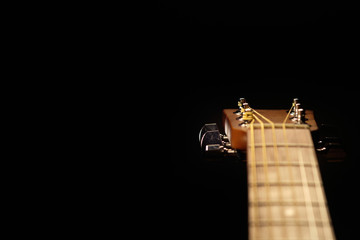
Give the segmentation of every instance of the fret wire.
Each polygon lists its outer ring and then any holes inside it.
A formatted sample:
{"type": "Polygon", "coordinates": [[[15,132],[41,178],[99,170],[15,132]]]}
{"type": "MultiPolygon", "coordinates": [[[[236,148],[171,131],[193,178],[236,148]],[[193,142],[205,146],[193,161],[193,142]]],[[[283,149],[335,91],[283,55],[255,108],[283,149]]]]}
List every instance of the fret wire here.
{"type": "MultiPolygon", "coordinates": [[[[257,204],[258,207],[275,206],[306,206],[307,202],[305,201],[298,201],[294,202],[290,201],[284,201],[280,202],[276,201],[258,201],[257,204]]],[[[309,203],[316,207],[323,207],[323,206],[327,207],[327,203],[323,201],[322,202],[314,201],[310,201],[309,203]]],[[[249,206],[254,207],[254,206],[253,202],[248,202],[249,206]]]]}
{"type": "MultiPolygon", "coordinates": [[[[332,223],[329,221],[324,221],[316,220],[310,221],[307,219],[298,219],[290,221],[288,220],[278,219],[274,219],[268,220],[264,219],[264,220],[256,222],[257,221],[253,221],[249,222],[249,224],[251,227],[255,227],[280,226],[307,226],[310,224],[308,223],[315,224],[314,226],[321,227],[327,227],[332,226],[332,223]]],[[[312,237],[314,239],[318,239],[318,236],[312,237]]]]}
{"type": "MultiPolygon", "coordinates": [[[[279,166],[280,167],[288,167],[289,165],[288,163],[268,163],[268,167],[275,167],[279,166]]],[[[304,163],[304,166],[307,167],[318,168],[318,165],[313,163],[304,163]]],[[[300,164],[295,162],[293,162],[289,164],[291,165],[289,166],[296,167],[300,167],[300,164]]],[[[261,164],[257,164],[254,166],[258,167],[262,167],[263,165],[261,164]]]]}
{"type": "MultiPolygon", "coordinates": [[[[289,143],[276,143],[276,147],[297,147],[295,148],[299,147],[308,148],[313,148],[313,145],[311,144],[305,144],[289,143]]],[[[275,147],[275,144],[271,143],[266,143],[265,146],[268,147],[275,147]]],[[[255,144],[255,148],[259,147],[263,147],[263,144],[255,144]]]]}
{"type": "Polygon", "coordinates": [[[256,184],[251,182],[249,182],[248,185],[250,187],[254,187],[271,186],[285,186],[283,187],[292,186],[301,186],[318,187],[323,187],[323,184],[320,182],[308,182],[304,184],[303,182],[267,182],[257,182],[256,184]]]}

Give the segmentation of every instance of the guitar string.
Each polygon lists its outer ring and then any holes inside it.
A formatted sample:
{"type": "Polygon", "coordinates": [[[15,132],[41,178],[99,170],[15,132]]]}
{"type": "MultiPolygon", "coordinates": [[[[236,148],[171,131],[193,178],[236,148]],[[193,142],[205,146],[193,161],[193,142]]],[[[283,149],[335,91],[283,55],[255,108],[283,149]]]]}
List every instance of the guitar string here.
{"type": "Polygon", "coordinates": [[[291,112],[295,105],[295,103],[293,103],[289,111],[288,112],[287,116],[286,117],[283,122],[283,125],[284,127],[287,120],[288,119],[291,112]]]}
{"type": "MultiPolygon", "coordinates": [[[[307,179],[303,156],[301,151],[302,151],[301,147],[300,149],[295,149],[297,150],[298,158],[300,169],[300,173],[303,190],[304,198],[305,202],[306,214],[309,227],[310,238],[319,239],[318,230],[316,226],[315,221],[314,209],[311,202],[311,195],[307,179]],[[303,180],[305,180],[305,184],[304,182],[303,180]]],[[[295,123],[295,133],[297,130],[296,124],[295,123]]]]}
{"type": "MultiPolygon", "coordinates": [[[[304,183],[303,182],[303,187],[304,199],[306,204],[305,206],[306,208],[307,213],[306,214],[309,226],[309,229],[311,238],[314,237],[316,238],[314,239],[318,239],[318,229],[316,225],[310,226],[315,223],[315,219],[314,210],[311,201],[310,193],[309,189],[305,187],[304,183]],[[305,199],[306,195],[308,199],[305,199]],[[308,219],[311,218],[311,220],[308,219]],[[314,229],[315,226],[315,231],[314,229]]],[[[297,149],[300,169],[301,178],[306,180],[306,184],[308,187],[308,183],[306,175],[305,165],[301,151],[303,151],[301,149],[297,149]]],[[[293,104],[288,113],[283,123],[283,127],[284,126],[295,104],[293,104]]],[[[297,128],[297,125],[295,125],[295,132],[297,128]]],[[[314,175],[314,179],[315,181],[315,177],[314,175]]]]}
{"type": "MultiPolygon", "coordinates": [[[[254,128],[253,124],[256,120],[253,120],[250,125],[252,140],[251,148],[252,162],[253,167],[252,168],[253,175],[255,186],[256,186],[256,164],[256,162],[254,166],[255,158],[255,147],[254,132],[254,128]]],[[[286,152],[286,156],[288,164],[288,168],[290,165],[290,161],[288,149],[288,141],[286,131],[286,122],[290,114],[290,113],[294,106],[294,104],[293,104],[288,113],[282,125],[285,143],[286,152]]],[[[278,156],[276,156],[278,151],[277,149],[275,130],[275,125],[268,119],[259,113],[254,110],[254,114],[255,113],[264,119],[269,122],[272,128],[273,134],[274,149],[276,148],[274,152],[274,157],[276,161],[277,166],[279,162],[278,160],[278,156]]],[[[300,166],[302,166],[302,173],[300,173],[304,176],[305,165],[304,164],[303,157],[301,152],[298,152],[298,157],[300,162],[300,166]]],[[[259,212],[258,208],[259,206],[257,193],[256,191],[255,198],[255,202],[254,206],[256,206],[257,210],[255,217],[259,220],[259,215],[258,217],[259,212]]],[[[290,172],[291,184],[293,181],[293,177],[291,169],[290,172]]],[[[331,239],[334,239],[334,234],[335,233],[331,232],[331,239]]],[[[313,168],[314,178],[315,176],[316,170],[313,168]]],[[[323,219],[323,211],[320,212],[322,213],[320,213],[323,219]]],[[[312,235],[314,236],[316,233],[313,232],[312,235]]],[[[262,126],[262,131],[264,131],[264,129],[262,126]]],[[[319,196],[319,194],[317,191],[317,195],[319,196]]],[[[324,230],[324,235],[325,233],[325,228],[324,230]]],[[[293,194],[291,195],[294,195],[294,191],[293,194]]],[[[259,119],[258,120],[260,123],[259,119]]],[[[313,222],[316,220],[312,221],[313,222]]]]}
{"type": "MultiPolygon", "coordinates": [[[[291,186],[294,182],[294,177],[293,170],[291,167],[291,162],[289,153],[288,142],[287,134],[286,129],[286,123],[289,117],[291,112],[293,109],[295,105],[295,103],[293,103],[284,120],[282,124],[283,134],[284,141],[285,145],[285,149],[286,163],[287,163],[290,180],[290,182],[291,186]]],[[[291,190],[291,196],[293,204],[296,205],[295,193],[294,188],[290,188],[291,190]]],[[[300,236],[301,234],[301,230],[299,226],[297,226],[297,231],[300,236]]],[[[294,214],[298,216],[298,209],[296,208],[294,208],[294,214]]]]}
{"type": "MultiPolygon", "coordinates": [[[[286,130],[286,122],[289,117],[290,114],[292,110],[295,105],[293,102],[292,106],[288,112],[288,113],[284,121],[283,122],[282,126],[283,132],[284,144],[285,150],[285,154],[288,166],[289,173],[290,177],[290,183],[292,184],[294,180],[293,173],[291,169],[291,164],[288,147],[288,142],[286,130]]],[[[292,195],[294,199],[294,193],[292,190],[292,195]]]]}
{"type": "MultiPolygon", "coordinates": [[[[288,163],[289,165],[290,163],[288,148],[288,144],[286,132],[286,122],[288,119],[291,112],[295,105],[294,103],[293,103],[287,115],[286,116],[285,120],[283,122],[283,130],[284,138],[286,145],[286,156],[288,163]]],[[[331,239],[334,239],[334,234],[335,233],[331,232],[331,239]]],[[[321,218],[324,219],[323,216],[323,211],[320,211],[321,218]]],[[[317,192],[317,197],[319,202],[320,202],[318,190],[317,192]]],[[[313,173],[315,173],[316,172],[314,168],[312,166],[313,173]]],[[[325,231],[325,229],[323,229],[325,235],[323,236],[326,236],[325,231]]],[[[315,153],[313,150],[313,154],[315,157],[315,153]]],[[[293,180],[293,177],[291,173],[291,177],[293,180]]],[[[313,174],[315,180],[315,175],[317,174],[313,174]]],[[[303,167],[305,167],[304,164],[303,167]]],[[[318,170],[318,169],[319,168],[315,169],[318,170]]],[[[325,206],[325,204],[322,205],[325,206]]],[[[309,217],[308,214],[307,217],[309,217]]],[[[296,124],[295,127],[296,129],[296,124]]],[[[293,181],[292,179],[291,182],[293,181]]],[[[301,157],[302,159],[302,156],[301,157]]],[[[319,180],[319,177],[318,178],[319,180]]]]}
{"type": "MultiPolygon", "coordinates": [[[[265,175],[266,181],[265,180],[265,185],[267,188],[267,197],[268,195],[268,175],[266,151],[265,136],[265,134],[263,122],[254,115],[255,118],[260,122],[262,135],[263,155],[263,162],[265,175]]],[[[254,114],[255,113],[264,119],[268,122],[269,122],[272,128],[273,138],[274,154],[274,158],[277,164],[278,182],[280,182],[279,163],[277,156],[276,156],[278,151],[277,148],[276,140],[275,127],[274,123],[261,114],[254,110],[254,114]]],[[[286,232],[284,228],[282,228],[283,231],[283,235],[287,235],[287,230],[286,232]]],[[[281,203],[282,201],[282,197],[280,192],[281,190],[279,192],[279,196],[281,203]]],[[[268,207],[268,215],[271,220],[271,216],[268,207]]],[[[297,216],[297,209],[293,209],[294,212],[297,216]]],[[[277,185],[279,185],[279,189],[281,189],[280,184],[277,185]]],[[[288,145],[287,141],[286,140],[286,145],[288,145]]],[[[267,198],[268,202],[269,202],[268,196],[267,198]]],[[[298,227],[298,231],[300,232],[300,230],[298,227]]]]}
{"type": "MultiPolygon", "coordinates": [[[[250,147],[251,145],[251,167],[252,177],[252,181],[255,185],[256,187],[257,180],[256,171],[255,152],[255,147],[254,130],[254,126],[253,126],[255,119],[253,119],[250,124],[250,128],[251,142],[250,147]]],[[[259,219],[259,214],[258,195],[258,190],[255,186],[255,189],[252,189],[254,200],[253,198],[254,204],[254,208],[255,208],[252,214],[250,212],[249,215],[250,217],[253,213],[255,219],[255,223],[258,223],[259,219]]],[[[253,233],[253,239],[256,239],[256,229],[252,229],[253,230],[249,233],[250,237],[253,233]]]]}
{"type": "MultiPolygon", "coordinates": [[[[266,148],[265,134],[264,125],[263,121],[261,120],[254,114],[254,118],[260,123],[261,129],[262,149],[262,153],[263,167],[265,178],[266,198],[267,202],[270,202],[270,194],[269,183],[268,170],[268,166],[266,148]]],[[[272,221],[272,217],[271,210],[268,206],[268,208],[266,208],[268,217],[269,217],[270,222],[272,221]]],[[[273,228],[269,227],[268,228],[269,234],[269,238],[272,239],[273,239],[273,228]]]]}
{"type": "MultiPolygon", "coordinates": [[[[254,112],[255,113],[267,121],[271,126],[272,131],[273,149],[275,163],[277,176],[278,189],[279,195],[279,202],[282,207],[283,201],[283,193],[281,185],[281,179],[279,158],[279,154],[277,146],[277,140],[276,136],[275,125],[272,121],[261,114],[255,110],[253,110],[254,112]]],[[[288,236],[287,231],[285,231],[285,228],[282,228],[282,234],[286,239],[288,236]]]]}

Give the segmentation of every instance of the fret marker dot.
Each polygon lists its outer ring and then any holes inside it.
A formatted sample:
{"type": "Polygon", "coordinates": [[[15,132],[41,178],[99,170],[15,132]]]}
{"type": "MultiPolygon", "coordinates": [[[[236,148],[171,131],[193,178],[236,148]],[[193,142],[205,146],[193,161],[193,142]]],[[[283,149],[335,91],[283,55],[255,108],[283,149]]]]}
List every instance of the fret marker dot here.
{"type": "Polygon", "coordinates": [[[285,216],[290,217],[294,216],[295,213],[293,208],[286,208],[284,212],[285,216]]]}

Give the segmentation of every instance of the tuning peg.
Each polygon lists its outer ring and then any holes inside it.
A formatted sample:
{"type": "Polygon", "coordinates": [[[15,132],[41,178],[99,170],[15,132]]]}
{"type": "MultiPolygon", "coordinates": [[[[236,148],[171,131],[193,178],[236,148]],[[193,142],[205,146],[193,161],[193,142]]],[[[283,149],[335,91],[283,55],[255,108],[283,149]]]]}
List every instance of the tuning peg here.
{"type": "Polygon", "coordinates": [[[244,98],[240,98],[239,100],[239,104],[244,105],[242,104],[246,103],[246,99],[244,98]]]}
{"type": "Polygon", "coordinates": [[[216,124],[215,123],[211,123],[209,124],[205,124],[200,131],[199,136],[200,145],[202,150],[202,152],[205,156],[210,158],[217,157],[228,157],[237,156],[237,151],[232,149],[231,150],[231,145],[227,136],[223,134],[220,134],[220,133],[216,124]]]}
{"type": "Polygon", "coordinates": [[[328,124],[321,124],[318,131],[314,137],[314,143],[316,151],[322,155],[318,158],[320,159],[324,159],[328,162],[339,162],[343,161],[346,157],[346,155],[342,139],[339,135],[336,126],[328,124]]]}
{"type": "Polygon", "coordinates": [[[246,103],[246,99],[244,98],[240,98],[238,102],[238,106],[239,108],[238,110],[234,112],[234,114],[241,115],[242,115],[244,107],[244,103],[246,103]]]}
{"type": "Polygon", "coordinates": [[[291,111],[290,114],[290,118],[294,118],[295,116],[295,108],[296,104],[300,103],[299,102],[299,99],[298,98],[294,98],[293,101],[293,106],[294,106],[291,111]]]}
{"type": "Polygon", "coordinates": [[[207,157],[224,157],[237,156],[237,151],[232,149],[225,148],[225,147],[219,144],[207,144],[205,148],[205,153],[207,157]]]}
{"type": "Polygon", "coordinates": [[[205,124],[201,129],[199,133],[199,140],[201,143],[201,140],[204,134],[209,131],[219,131],[218,127],[216,123],[207,123],[209,124],[205,124]]]}
{"type": "Polygon", "coordinates": [[[305,116],[305,110],[302,108],[298,98],[294,98],[293,101],[293,109],[290,113],[290,119],[294,122],[298,124],[301,124],[305,122],[306,121],[305,116]]]}

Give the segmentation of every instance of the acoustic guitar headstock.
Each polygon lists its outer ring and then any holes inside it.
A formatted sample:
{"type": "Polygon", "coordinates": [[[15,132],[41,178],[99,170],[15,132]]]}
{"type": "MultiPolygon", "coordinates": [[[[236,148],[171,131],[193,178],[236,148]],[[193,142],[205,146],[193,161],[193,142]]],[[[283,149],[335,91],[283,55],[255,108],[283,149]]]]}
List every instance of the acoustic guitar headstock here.
{"type": "Polygon", "coordinates": [[[237,152],[246,150],[247,144],[247,130],[252,125],[257,126],[260,124],[267,127],[286,127],[290,126],[305,127],[313,131],[319,130],[312,110],[304,110],[300,104],[299,99],[295,98],[292,103],[289,103],[289,109],[253,109],[250,105],[244,98],[240,98],[238,102],[238,109],[224,109],[223,111],[222,122],[225,134],[221,134],[216,124],[214,123],[204,125],[200,132],[199,137],[200,144],[203,152],[208,155],[223,156],[232,156],[237,154],[237,152]]]}
{"type": "Polygon", "coordinates": [[[319,130],[315,120],[313,110],[304,110],[297,98],[293,99],[290,109],[254,109],[249,105],[244,98],[240,98],[238,105],[239,109],[223,109],[223,124],[225,132],[233,149],[244,150],[246,149],[247,141],[247,135],[246,137],[247,129],[251,123],[256,124],[273,125],[277,127],[285,127],[291,125],[296,125],[304,127],[308,127],[312,131],[319,130]]]}

